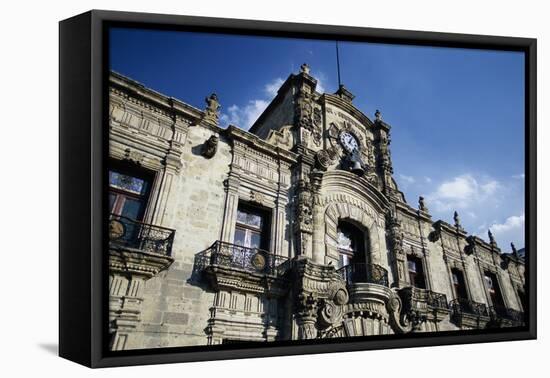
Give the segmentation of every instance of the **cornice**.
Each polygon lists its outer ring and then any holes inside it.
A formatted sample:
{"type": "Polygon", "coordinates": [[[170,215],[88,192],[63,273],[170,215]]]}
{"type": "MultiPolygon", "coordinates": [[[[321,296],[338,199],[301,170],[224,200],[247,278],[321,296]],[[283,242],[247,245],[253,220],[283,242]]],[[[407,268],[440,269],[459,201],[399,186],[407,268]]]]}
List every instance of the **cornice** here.
{"type": "Polygon", "coordinates": [[[129,95],[147,103],[151,105],[172,113],[172,112],[185,118],[191,119],[195,122],[199,122],[204,116],[204,112],[192,106],[177,99],[155,91],[134,80],[124,76],[111,70],[109,78],[109,86],[121,90],[129,95]]]}

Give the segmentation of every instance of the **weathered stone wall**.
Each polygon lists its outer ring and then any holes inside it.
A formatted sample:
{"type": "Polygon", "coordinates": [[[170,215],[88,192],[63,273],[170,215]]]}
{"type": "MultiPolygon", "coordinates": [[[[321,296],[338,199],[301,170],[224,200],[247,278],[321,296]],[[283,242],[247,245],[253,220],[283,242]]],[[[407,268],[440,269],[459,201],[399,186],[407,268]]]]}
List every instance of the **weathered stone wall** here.
{"type": "Polygon", "coordinates": [[[212,128],[200,126],[190,126],[182,155],[182,169],[174,184],[170,188],[169,199],[164,210],[164,218],[171,221],[160,224],[176,230],[172,254],[175,260],[172,266],[161,275],[153,278],[146,283],[142,320],[143,344],[150,347],[203,344],[207,342],[205,330],[209,316],[209,310],[213,303],[214,295],[201,282],[195,282],[192,277],[195,255],[207,248],[220,238],[225,202],[224,181],[227,177],[232,158],[230,147],[225,140],[221,139],[215,156],[208,160],[201,155],[202,144],[213,134],[212,128]]]}

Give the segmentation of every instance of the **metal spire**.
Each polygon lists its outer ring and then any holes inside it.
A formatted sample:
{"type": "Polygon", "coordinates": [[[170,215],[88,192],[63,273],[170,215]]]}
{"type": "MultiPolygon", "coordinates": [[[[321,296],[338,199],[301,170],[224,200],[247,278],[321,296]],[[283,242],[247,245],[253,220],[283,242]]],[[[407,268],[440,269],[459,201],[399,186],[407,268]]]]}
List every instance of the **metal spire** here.
{"type": "Polygon", "coordinates": [[[336,41],[336,55],[337,67],[338,85],[339,89],[341,87],[341,83],[340,68],[339,52],[339,48],[338,41],[336,41]]]}

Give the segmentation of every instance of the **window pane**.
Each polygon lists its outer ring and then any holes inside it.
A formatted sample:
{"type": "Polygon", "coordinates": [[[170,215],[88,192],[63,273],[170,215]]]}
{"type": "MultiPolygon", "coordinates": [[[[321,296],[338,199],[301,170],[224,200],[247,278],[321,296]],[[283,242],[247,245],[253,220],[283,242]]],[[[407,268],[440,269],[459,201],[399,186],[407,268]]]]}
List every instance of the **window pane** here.
{"type": "Polygon", "coordinates": [[[260,248],[261,236],[259,232],[250,231],[249,229],[250,238],[250,242],[247,246],[251,248],[260,248]]]}
{"type": "Polygon", "coordinates": [[[142,179],[122,174],[114,171],[109,171],[109,184],[111,187],[127,191],[133,193],[141,195],[145,194],[147,187],[146,182],[142,179]]]}
{"type": "Polygon", "coordinates": [[[127,197],[124,200],[123,209],[122,207],[121,215],[128,218],[133,219],[139,220],[141,216],[142,208],[142,201],[140,200],[135,199],[127,197]]]}
{"type": "Polygon", "coordinates": [[[262,218],[260,215],[247,212],[243,210],[239,209],[237,212],[237,222],[243,224],[247,225],[252,227],[261,228],[262,224],[262,218]]]}
{"type": "Polygon", "coordinates": [[[411,272],[417,272],[417,268],[416,261],[412,260],[408,260],[408,270],[411,272]]]}
{"type": "Polygon", "coordinates": [[[260,248],[261,242],[261,233],[248,229],[236,227],[234,240],[234,244],[242,246],[249,248],[260,248]]]}
{"type": "Polygon", "coordinates": [[[114,211],[114,206],[116,198],[116,195],[113,193],[109,193],[109,210],[112,214],[114,211]]]}
{"type": "Polygon", "coordinates": [[[244,246],[245,244],[246,232],[247,231],[239,228],[236,228],[235,232],[234,243],[234,244],[244,246]]]}

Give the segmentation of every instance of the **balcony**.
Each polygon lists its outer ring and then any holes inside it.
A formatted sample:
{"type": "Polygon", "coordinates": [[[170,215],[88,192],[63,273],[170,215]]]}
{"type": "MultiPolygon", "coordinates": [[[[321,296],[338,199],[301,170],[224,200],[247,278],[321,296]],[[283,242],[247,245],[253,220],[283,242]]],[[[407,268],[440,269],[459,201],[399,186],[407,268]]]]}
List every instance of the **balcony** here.
{"type": "Polygon", "coordinates": [[[449,307],[446,296],[445,294],[435,292],[431,291],[427,291],[427,296],[426,300],[428,307],[430,307],[436,309],[448,309],[449,307]]]}
{"type": "Polygon", "coordinates": [[[489,312],[487,307],[485,304],[476,302],[465,298],[458,298],[450,302],[451,314],[451,319],[457,326],[465,328],[484,328],[489,320],[489,312]]]}
{"type": "Polygon", "coordinates": [[[345,266],[337,270],[339,274],[346,283],[348,285],[360,283],[367,283],[381,285],[387,287],[389,286],[388,271],[379,265],[362,263],[353,263],[345,266]]]}
{"type": "Polygon", "coordinates": [[[129,218],[112,214],[109,219],[109,231],[110,247],[113,248],[135,250],[142,252],[167,256],[171,255],[174,238],[175,234],[175,230],[159,226],[139,222],[129,218]]]}
{"type": "Polygon", "coordinates": [[[412,323],[414,331],[422,329],[422,323],[427,321],[434,322],[439,322],[449,314],[449,307],[446,296],[445,294],[436,292],[421,288],[411,286],[400,289],[398,293],[403,304],[403,310],[404,312],[412,323]]]}
{"type": "Polygon", "coordinates": [[[496,305],[489,308],[489,316],[491,317],[492,321],[497,323],[501,326],[519,326],[524,325],[524,316],[523,312],[516,310],[500,305],[496,305]]]}
{"type": "Polygon", "coordinates": [[[272,275],[281,275],[287,270],[289,261],[287,257],[273,254],[261,249],[245,247],[221,241],[216,241],[213,245],[199,254],[203,266],[216,266],[228,268],[232,268],[252,273],[256,273],[272,275]]]}
{"type": "Polygon", "coordinates": [[[235,289],[257,293],[269,293],[274,296],[282,296],[288,290],[289,282],[284,276],[289,269],[291,261],[286,257],[273,254],[261,249],[251,248],[220,241],[216,241],[210,247],[196,255],[194,271],[198,274],[198,278],[205,277],[216,291],[222,288],[231,290],[235,289]]]}

